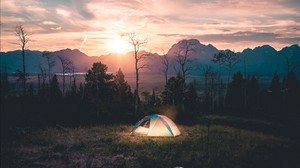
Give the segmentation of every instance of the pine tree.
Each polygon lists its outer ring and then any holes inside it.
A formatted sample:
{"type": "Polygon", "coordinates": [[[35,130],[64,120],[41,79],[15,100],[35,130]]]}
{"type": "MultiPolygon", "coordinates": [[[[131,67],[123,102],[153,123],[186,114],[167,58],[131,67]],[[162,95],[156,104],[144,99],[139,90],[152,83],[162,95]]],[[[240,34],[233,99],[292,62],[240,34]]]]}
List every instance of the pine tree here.
{"type": "Polygon", "coordinates": [[[115,96],[119,101],[128,102],[128,100],[131,100],[133,95],[132,95],[130,86],[129,85],[125,79],[125,75],[123,73],[121,69],[120,68],[114,77],[114,85],[115,85],[114,89],[116,93],[114,94],[117,96],[115,96]]]}
{"type": "Polygon", "coordinates": [[[249,81],[248,82],[246,88],[246,93],[247,105],[251,107],[254,107],[258,105],[258,101],[259,89],[259,85],[257,80],[255,76],[252,76],[251,80],[249,81]]]}
{"type": "Polygon", "coordinates": [[[107,74],[107,71],[108,67],[100,62],[96,62],[98,63],[94,63],[93,66],[88,72],[85,77],[86,85],[85,84],[86,90],[86,94],[90,97],[99,99],[104,100],[108,100],[111,98],[112,84],[113,75],[111,74],[107,74]]]}
{"type": "Polygon", "coordinates": [[[240,108],[242,107],[244,103],[243,98],[243,92],[244,80],[242,74],[239,72],[234,74],[232,82],[229,84],[227,93],[226,98],[226,105],[231,108],[240,108]]]}
{"type": "Polygon", "coordinates": [[[300,88],[298,80],[294,72],[292,71],[291,71],[287,74],[286,81],[286,101],[285,99],[286,108],[290,110],[291,111],[297,111],[299,110],[300,96],[300,88]]]}
{"type": "Polygon", "coordinates": [[[270,88],[271,94],[270,106],[272,109],[273,110],[278,110],[278,112],[281,107],[282,101],[283,101],[281,91],[281,87],[279,75],[276,72],[273,76],[270,88]]]}
{"type": "Polygon", "coordinates": [[[50,97],[51,95],[50,100],[54,101],[58,101],[61,97],[62,99],[62,93],[59,87],[58,78],[57,80],[57,76],[56,74],[52,77],[50,85],[50,93],[51,91],[50,97]]]}

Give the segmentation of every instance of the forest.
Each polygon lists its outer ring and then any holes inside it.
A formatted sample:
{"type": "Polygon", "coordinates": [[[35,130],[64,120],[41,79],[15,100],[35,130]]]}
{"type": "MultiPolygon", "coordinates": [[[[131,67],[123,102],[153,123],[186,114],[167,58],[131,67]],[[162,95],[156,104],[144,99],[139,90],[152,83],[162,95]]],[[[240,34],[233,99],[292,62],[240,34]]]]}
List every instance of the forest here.
{"type": "Polygon", "coordinates": [[[227,84],[223,83],[218,73],[207,68],[204,75],[204,90],[201,90],[202,95],[196,89],[195,82],[187,83],[185,77],[180,73],[167,79],[164,88],[162,92],[152,91],[144,91],[137,96],[139,110],[135,111],[135,105],[136,93],[131,88],[127,82],[121,69],[114,74],[107,73],[108,66],[100,62],[95,62],[85,76],[85,82],[78,84],[75,77],[71,80],[71,86],[66,90],[64,81],[62,90],[56,75],[49,75],[49,82],[44,78],[38,80],[38,88],[33,88],[33,84],[27,84],[24,93],[17,95],[11,95],[8,93],[10,85],[7,74],[1,74],[1,117],[2,129],[17,126],[32,126],[43,127],[51,125],[79,126],[83,125],[123,123],[131,123],[148,114],[159,113],[164,113],[164,109],[168,108],[173,109],[173,113],[177,116],[176,120],[181,123],[187,124],[198,123],[197,119],[204,115],[213,114],[225,115],[252,116],[276,115],[289,116],[299,116],[299,112],[300,89],[298,80],[293,71],[287,73],[286,78],[282,79],[275,73],[270,82],[268,90],[262,90],[255,76],[250,76],[244,77],[241,72],[235,72],[227,84]]]}

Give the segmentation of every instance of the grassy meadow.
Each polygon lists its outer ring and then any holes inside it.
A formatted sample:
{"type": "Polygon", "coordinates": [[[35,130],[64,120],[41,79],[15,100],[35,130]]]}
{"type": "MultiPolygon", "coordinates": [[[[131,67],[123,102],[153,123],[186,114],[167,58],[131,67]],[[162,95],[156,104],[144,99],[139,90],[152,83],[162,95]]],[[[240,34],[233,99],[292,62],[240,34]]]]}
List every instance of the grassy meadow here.
{"type": "Polygon", "coordinates": [[[299,167],[300,163],[299,159],[300,153],[299,132],[295,132],[290,136],[284,132],[292,127],[297,131],[299,127],[290,123],[267,122],[259,119],[247,119],[236,117],[210,115],[199,119],[199,124],[189,126],[179,125],[179,128],[182,134],[175,138],[165,137],[163,138],[155,137],[129,136],[132,125],[107,125],[84,127],[68,128],[60,126],[42,129],[26,128],[16,128],[9,131],[12,132],[2,136],[1,149],[1,167],[29,168],[42,167],[142,167],[253,167],[299,167]]]}

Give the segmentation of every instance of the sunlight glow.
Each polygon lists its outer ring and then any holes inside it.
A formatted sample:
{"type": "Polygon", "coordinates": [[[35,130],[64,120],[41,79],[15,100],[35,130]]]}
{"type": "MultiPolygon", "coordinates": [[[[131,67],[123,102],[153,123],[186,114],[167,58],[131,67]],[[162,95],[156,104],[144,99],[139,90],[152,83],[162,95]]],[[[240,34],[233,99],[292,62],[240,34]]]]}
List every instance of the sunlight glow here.
{"type": "Polygon", "coordinates": [[[130,51],[131,50],[131,46],[130,45],[126,39],[119,37],[115,37],[109,44],[109,46],[110,50],[114,53],[125,54],[125,53],[130,51]]]}

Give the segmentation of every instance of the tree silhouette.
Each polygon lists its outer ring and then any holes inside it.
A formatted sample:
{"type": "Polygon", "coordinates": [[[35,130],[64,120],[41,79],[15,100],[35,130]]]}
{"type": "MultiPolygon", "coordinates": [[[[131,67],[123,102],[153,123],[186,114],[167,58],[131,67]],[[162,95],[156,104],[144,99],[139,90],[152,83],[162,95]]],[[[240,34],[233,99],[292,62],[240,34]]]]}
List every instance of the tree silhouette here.
{"type": "MultiPolygon", "coordinates": [[[[225,51],[220,51],[219,53],[214,55],[213,62],[218,64],[224,67],[227,71],[228,72],[227,77],[226,92],[226,94],[225,95],[227,95],[228,88],[231,75],[232,69],[237,62],[238,62],[238,58],[235,52],[230,50],[223,50],[225,51]]],[[[225,99],[224,104],[226,100],[226,96],[225,97],[225,99]]]]}
{"type": "Polygon", "coordinates": [[[115,86],[115,96],[118,100],[120,102],[129,102],[132,96],[131,89],[126,80],[125,81],[125,76],[121,70],[120,68],[114,77],[113,81],[115,86]]]}
{"type": "Polygon", "coordinates": [[[136,115],[138,111],[139,99],[139,71],[144,68],[147,68],[149,65],[142,63],[142,60],[149,56],[148,54],[143,54],[139,53],[140,49],[140,47],[147,43],[147,41],[145,40],[140,40],[134,32],[133,32],[128,35],[130,42],[134,49],[134,53],[135,67],[135,72],[136,76],[135,85],[136,85],[135,90],[135,113],[136,115]]]}
{"type": "Polygon", "coordinates": [[[92,68],[88,70],[88,72],[85,77],[85,85],[84,90],[85,100],[86,100],[88,104],[89,110],[92,116],[100,122],[102,120],[103,122],[105,117],[106,118],[108,114],[108,108],[107,106],[112,103],[113,91],[113,76],[112,74],[108,74],[107,71],[108,67],[100,62],[96,62],[95,64],[94,62],[92,68]]]}
{"type": "MultiPolygon", "coordinates": [[[[46,85],[46,80],[47,76],[46,73],[46,69],[42,66],[40,64],[39,68],[40,70],[40,74],[38,74],[38,82],[39,88],[38,92],[39,96],[44,97],[45,97],[47,93],[47,89],[49,89],[46,85]],[[41,82],[42,79],[42,84],[41,82]]],[[[51,80],[49,84],[48,86],[50,86],[51,80]]]]}
{"type": "Polygon", "coordinates": [[[157,106],[157,99],[155,90],[153,88],[152,93],[149,104],[152,106],[157,106]]]}
{"type": "Polygon", "coordinates": [[[300,91],[300,88],[298,80],[294,72],[292,71],[291,71],[287,74],[286,81],[286,97],[285,102],[287,109],[292,110],[290,111],[295,111],[299,110],[300,91]]]}
{"type": "Polygon", "coordinates": [[[187,118],[188,119],[192,119],[195,115],[196,111],[199,111],[198,104],[198,97],[197,92],[195,86],[196,85],[192,83],[187,85],[187,91],[184,96],[185,96],[184,102],[185,104],[186,109],[183,117],[187,118]]]}
{"type": "Polygon", "coordinates": [[[50,85],[51,77],[51,71],[52,67],[56,66],[55,65],[55,61],[51,55],[51,52],[48,52],[46,51],[42,53],[42,57],[46,59],[47,64],[48,68],[48,77],[49,83],[50,85]]]}
{"type": "Polygon", "coordinates": [[[61,97],[62,99],[62,93],[59,87],[58,78],[57,80],[57,75],[54,75],[52,79],[51,78],[50,89],[50,93],[51,91],[50,97],[51,95],[50,100],[53,101],[58,101],[61,97]]]}
{"type": "Polygon", "coordinates": [[[233,79],[231,83],[229,84],[227,93],[226,98],[226,103],[227,107],[237,109],[241,109],[239,108],[243,107],[244,102],[243,99],[243,92],[244,80],[242,75],[240,72],[233,74],[233,79]]]}
{"type": "MultiPolygon", "coordinates": [[[[165,85],[167,84],[168,80],[169,67],[170,63],[169,58],[167,55],[168,54],[162,53],[164,54],[160,57],[161,59],[162,66],[163,66],[161,70],[163,72],[165,80],[165,85]]],[[[167,100],[168,98],[167,99],[168,95],[165,95],[166,97],[167,100]]]]}
{"type": "Polygon", "coordinates": [[[91,96],[104,99],[109,98],[106,96],[111,96],[107,94],[110,92],[111,88],[111,84],[113,77],[113,75],[111,74],[107,74],[107,71],[108,67],[100,62],[95,62],[97,63],[94,63],[92,68],[88,70],[88,72],[85,77],[87,93],[90,97],[91,96]]]}
{"type": "Polygon", "coordinates": [[[21,81],[22,81],[23,87],[23,95],[27,94],[26,93],[26,82],[28,74],[26,72],[25,55],[25,49],[27,46],[28,41],[29,43],[29,35],[25,29],[24,29],[22,25],[21,25],[17,27],[15,31],[16,35],[19,39],[19,43],[17,43],[21,46],[22,56],[22,70],[18,70],[16,75],[18,76],[20,82],[21,81]]]}
{"type": "Polygon", "coordinates": [[[218,107],[220,103],[222,95],[221,93],[223,88],[222,89],[222,85],[219,73],[213,70],[212,69],[211,67],[207,66],[203,66],[204,76],[204,80],[205,86],[204,90],[205,98],[205,103],[207,107],[209,112],[214,112],[216,111],[216,107],[218,107]]]}
{"type": "Polygon", "coordinates": [[[161,62],[163,66],[162,71],[164,75],[165,79],[165,85],[167,83],[168,79],[169,65],[169,56],[168,58],[167,54],[163,54],[160,58],[161,58],[161,62]]]}
{"type": "Polygon", "coordinates": [[[182,105],[183,103],[184,91],[186,87],[183,77],[180,74],[175,77],[170,77],[165,87],[165,89],[162,94],[163,100],[163,101],[165,104],[174,105],[182,105]],[[169,96],[166,96],[167,95],[169,96]]]}
{"type": "Polygon", "coordinates": [[[1,82],[0,83],[0,90],[1,98],[4,98],[8,96],[9,94],[9,87],[8,72],[7,74],[6,70],[3,72],[1,72],[0,77],[1,82]]]}
{"type": "Polygon", "coordinates": [[[270,89],[272,92],[273,93],[279,94],[281,89],[280,83],[280,79],[278,74],[276,72],[273,76],[271,84],[270,89]]]}
{"type": "Polygon", "coordinates": [[[191,67],[187,65],[188,63],[192,61],[191,58],[190,58],[195,51],[195,44],[190,42],[186,40],[181,42],[178,51],[175,52],[176,57],[176,61],[180,66],[180,73],[182,73],[183,80],[184,80],[185,82],[187,73],[191,70],[191,67]]]}
{"type": "Polygon", "coordinates": [[[69,58],[61,56],[58,56],[59,59],[61,64],[62,69],[63,81],[63,87],[62,90],[63,88],[62,92],[64,96],[65,93],[65,77],[66,73],[70,73],[74,72],[74,67],[73,63],[69,58]]]}
{"type": "Polygon", "coordinates": [[[279,110],[281,106],[283,100],[282,99],[281,87],[279,75],[276,72],[273,76],[271,83],[270,89],[271,93],[271,104],[272,110],[279,110]]]}
{"type": "Polygon", "coordinates": [[[251,80],[247,81],[246,85],[246,89],[243,89],[247,92],[242,94],[246,95],[245,94],[247,95],[245,96],[244,97],[244,103],[246,106],[255,107],[258,105],[259,88],[259,86],[258,81],[255,76],[252,76],[251,80]]]}

